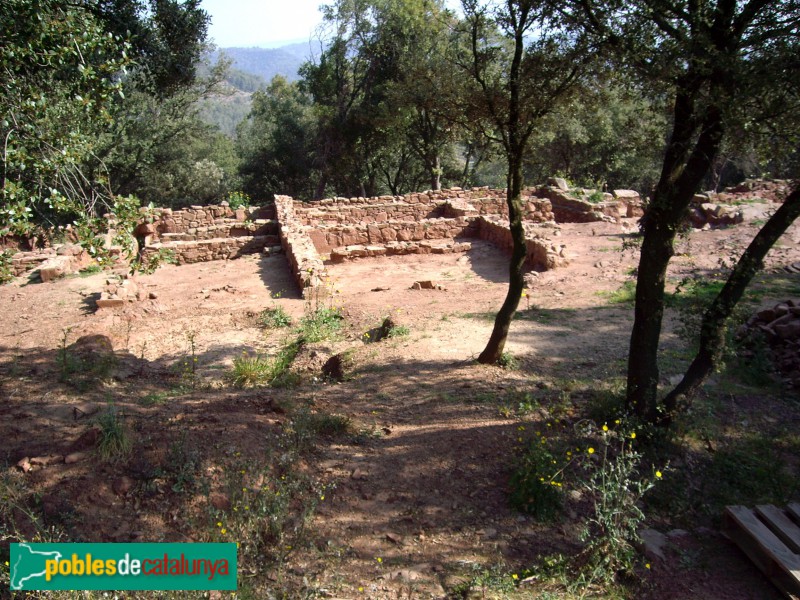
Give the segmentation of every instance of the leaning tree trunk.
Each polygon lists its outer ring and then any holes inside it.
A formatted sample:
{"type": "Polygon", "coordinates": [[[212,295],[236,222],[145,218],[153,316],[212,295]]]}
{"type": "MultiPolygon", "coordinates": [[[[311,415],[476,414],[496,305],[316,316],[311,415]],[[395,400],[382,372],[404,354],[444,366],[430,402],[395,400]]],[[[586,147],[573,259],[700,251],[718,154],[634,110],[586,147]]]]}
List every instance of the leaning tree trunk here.
{"type": "MultiPolygon", "coordinates": [[[[626,404],[633,413],[649,422],[656,422],[658,418],[657,391],[659,375],[658,362],[658,351],[664,308],[664,293],[667,268],[674,251],[674,240],[692,198],[708,171],[719,150],[723,135],[722,115],[714,106],[706,107],[697,141],[692,141],[697,127],[697,109],[695,105],[700,85],[687,83],[687,89],[679,90],[676,98],[673,136],[668,145],[662,170],[662,175],[644,219],[644,236],[639,263],[635,303],[635,315],[629,351],[626,404]]],[[[713,84],[710,93],[717,91],[713,84]]]]}
{"type": "Polygon", "coordinates": [[[502,355],[509,331],[511,322],[519,304],[524,287],[524,279],[522,271],[527,252],[525,240],[525,233],[522,218],[522,152],[509,161],[509,173],[507,195],[507,202],[509,213],[509,223],[512,240],[512,256],[510,262],[508,291],[504,302],[497,314],[493,330],[487,345],[478,358],[479,362],[485,364],[493,364],[498,362],[502,355]]]}
{"type": "Polygon", "coordinates": [[[714,369],[725,343],[726,323],[751,280],[762,267],[765,256],[777,241],[800,215],[800,186],[796,186],[783,204],[761,229],[740,258],[722,289],[705,313],[701,326],[700,347],[697,354],[680,383],[664,399],[665,413],[660,421],[664,425],[669,425],[674,415],[690,406],[692,397],[714,369]]]}

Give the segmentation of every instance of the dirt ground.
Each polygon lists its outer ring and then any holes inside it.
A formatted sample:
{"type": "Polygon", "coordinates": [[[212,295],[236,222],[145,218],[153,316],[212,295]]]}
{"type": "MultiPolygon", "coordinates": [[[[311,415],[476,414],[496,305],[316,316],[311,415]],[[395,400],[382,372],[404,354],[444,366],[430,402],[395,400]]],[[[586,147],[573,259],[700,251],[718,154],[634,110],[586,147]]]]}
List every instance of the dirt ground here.
{"type": "MultiPolygon", "coordinates": [[[[347,417],[353,435],[319,439],[305,455],[300,469],[322,487],[306,545],[290,552],[275,586],[288,579],[308,597],[363,598],[445,598],[472,574],[495,568],[520,574],[543,556],[576,554],[579,518],[543,525],[509,507],[508,480],[516,444],[552,418],[566,428],[582,417],[581,394],[564,395],[571,381],[618,382],[624,374],[633,305],[611,303],[608,296],[630,280],[639,255],[622,247],[637,225],[631,219],[619,224],[566,224],[557,230],[572,260],[569,266],[540,274],[522,301],[506,348],[520,363],[516,369],[481,366],[473,362],[491,332],[493,315],[506,295],[507,258],[493,246],[477,241],[467,254],[390,257],[357,260],[329,267],[331,296],[318,301],[342,309],[346,332],[341,340],[301,351],[297,365],[318,368],[320,358],[350,348],[353,362],[345,382],[327,383],[318,371],[308,371],[301,386],[285,389],[234,389],[224,379],[241,353],[272,355],[288,339],[285,330],[266,331],[257,323],[260,311],[279,304],[297,321],[309,307],[294,284],[283,257],[250,256],[230,261],[163,267],[138,281],[154,297],[116,310],[95,310],[94,302],[109,274],[70,277],[47,285],[20,281],[0,287],[0,445],[8,478],[34,506],[43,523],[75,541],[222,541],[214,519],[232,519],[231,472],[246,489],[265,485],[250,467],[281,460],[275,442],[286,428],[288,407],[309,406],[311,411],[347,417]],[[79,386],[63,377],[63,350],[84,335],[108,335],[116,356],[110,376],[98,385],[79,386]],[[104,462],[93,451],[92,426],[112,402],[132,436],[134,451],[125,462],[104,462]],[[408,335],[370,344],[363,336],[389,316],[410,330],[408,335]],[[523,418],[508,414],[533,389],[553,400],[523,418]],[[412,283],[432,279],[446,290],[411,290],[412,283]],[[192,373],[193,388],[180,385],[192,373]]],[[[778,592],[737,549],[718,533],[715,520],[694,521],[685,534],[676,534],[664,559],[655,559],[636,585],[636,597],[688,599],[779,598],[778,592]]],[[[670,270],[670,288],[690,273],[711,273],[748,244],[758,227],[746,224],[726,229],[693,232],[681,240],[670,270]]],[[[765,272],[780,273],[783,266],[800,260],[800,226],[794,226],[769,256],[765,272]]],[[[482,590],[486,597],[555,597],[533,579],[513,592],[482,590]]],[[[748,402],[730,399],[751,422],[764,418],[765,401],[748,402]]],[[[681,346],[669,317],[663,341],[665,354],[681,346]]],[[[665,383],[680,374],[680,363],[666,360],[661,375],[665,383]]],[[[19,533],[33,537],[38,529],[30,519],[18,518],[19,533]]],[[[666,532],[677,527],[660,515],[647,524],[666,532]]],[[[781,415],[784,423],[800,423],[800,407],[781,415]]],[[[584,510],[578,500],[567,508],[574,518],[584,510]]],[[[788,298],[763,296],[764,306],[788,298]]],[[[800,275],[786,273],[796,287],[800,275]]]]}

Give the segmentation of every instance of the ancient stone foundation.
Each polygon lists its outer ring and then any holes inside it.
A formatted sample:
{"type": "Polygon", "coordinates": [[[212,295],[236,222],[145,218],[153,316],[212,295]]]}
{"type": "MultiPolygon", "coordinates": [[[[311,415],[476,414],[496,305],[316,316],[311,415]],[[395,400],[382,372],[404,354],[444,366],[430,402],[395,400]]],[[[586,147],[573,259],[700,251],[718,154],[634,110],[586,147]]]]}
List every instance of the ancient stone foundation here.
{"type": "MultiPolygon", "coordinates": [[[[508,210],[504,190],[481,188],[466,190],[456,188],[448,190],[371,198],[335,198],[314,202],[300,202],[286,196],[275,197],[276,217],[280,227],[281,244],[300,289],[316,288],[326,277],[325,264],[368,257],[414,254],[437,254],[466,252],[472,248],[471,239],[486,239],[510,251],[511,237],[507,222],[508,210]]],[[[566,261],[563,247],[551,243],[544,228],[536,229],[535,224],[553,223],[554,215],[550,200],[527,193],[523,197],[523,212],[525,220],[529,267],[539,270],[552,269],[566,261]]]]}
{"type": "Polygon", "coordinates": [[[163,251],[169,251],[173,259],[179,264],[235,258],[245,254],[260,252],[267,248],[274,252],[279,248],[280,242],[278,222],[275,218],[275,208],[271,206],[234,210],[224,205],[194,206],[184,210],[157,209],[152,213],[146,213],[146,219],[137,229],[136,235],[144,242],[144,257],[148,258],[163,251]]]}
{"type": "Polygon", "coordinates": [[[52,247],[32,251],[18,252],[12,256],[10,267],[14,276],[19,276],[28,273],[32,276],[38,274],[43,282],[47,282],[65,275],[75,272],[88,265],[90,261],[87,253],[82,247],[76,244],[58,244],[52,247]]]}

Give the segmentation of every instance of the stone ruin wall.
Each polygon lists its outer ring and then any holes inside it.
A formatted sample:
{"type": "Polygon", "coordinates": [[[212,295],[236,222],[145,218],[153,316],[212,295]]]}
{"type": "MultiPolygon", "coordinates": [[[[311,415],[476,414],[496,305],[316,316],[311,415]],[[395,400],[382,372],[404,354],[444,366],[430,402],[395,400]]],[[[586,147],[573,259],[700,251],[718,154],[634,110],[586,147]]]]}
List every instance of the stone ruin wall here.
{"type": "MultiPolygon", "coordinates": [[[[353,258],[410,254],[438,254],[469,251],[471,238],[487,239],[504,249],[511,249],[511,236],[508,227],[505,191],[485,187],[466,190],[457,188],[396,196],[384,196],[372,198],[335,198],[314,202],[296,201],[287,196],[276,196],[276,216],[280,226],[281,244],[298,285],[303,289],[316,287],[326,276],[325,261],[339,262],[353,258]]],[[[565,262],[564,248],[551,243],[543,232],[534,229],[533,223],[553,223],[554,217],[551,201],[533,196],[529,191],[522,199],[527,223],[528,266],[540,270],[547,270],[565,262]]]]}
{"type": "Polygon", "coordinates": [[[178,264],[235,258],[244,254],[261,252],[266,248],[276,250],[280,245],[279,228],[273,206],[232,209],[224,203],[220,205],[194,206],[179,210],[164,208],[151,211],[144,209],[145,220],[137,229],[137,234],[145,243],[144,256],[152,256],[163,250],[169,250],[178,264]]]}

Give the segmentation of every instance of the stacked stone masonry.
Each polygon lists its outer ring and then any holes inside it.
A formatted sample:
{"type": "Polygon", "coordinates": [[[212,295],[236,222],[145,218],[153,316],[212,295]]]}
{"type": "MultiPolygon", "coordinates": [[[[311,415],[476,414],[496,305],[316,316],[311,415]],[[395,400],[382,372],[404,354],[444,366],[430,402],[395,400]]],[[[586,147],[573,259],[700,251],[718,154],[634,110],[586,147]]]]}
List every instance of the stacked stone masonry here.
{"type": "MultiPolygon", "coordinates": [[[[275,197],[276,218],[280,227],[281,243],[298,284],[304,290],[318,286],[326,278],[325,261],[338,262],[356,258],[410,254],[438,254],[469,251],[472,246],[471,238],[486,239],[510,251],[511,237],[507,222],[508,211],[505,191],[483,187],[467,190],[457,189],[371,198],[333,198],[315,202],[296,201],[286,196],[275,197]]],[[[534,230],[534,224],[552,223],[555,217],[551,201],[535,195],[532,189],[523,196],[523,210],[527,228],[528,266],[538,270],[551,269],[566,262],[563,246],[556,246],[547,239],[545,230],[534,230]]]]}
{"type": "Polygon", "coordinates": [[[77,271],[89,264],[89,256],[83,248],[76,244],[58,244],[53,247],[15,253],[11,260],[10,267],[14,276],[20,276],[26,273],[34,275],[38,274],[42,281],[46,282],[77,271]]]}
{"type": "Polygon", "coordinates": [[[152,211],[143,211],[146,217],[135,233],[144,243],[144,254],[146,258],[165,250],[169,250],[178,264],[237,258],[245,254],[262,252],[266,249],[277,250],[280,246],[279,227],[273,206],[233,209],[224,205],[194,206],[183,210],[159,209],[152,211]]]}

